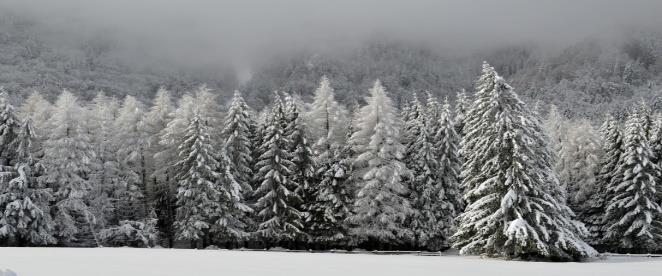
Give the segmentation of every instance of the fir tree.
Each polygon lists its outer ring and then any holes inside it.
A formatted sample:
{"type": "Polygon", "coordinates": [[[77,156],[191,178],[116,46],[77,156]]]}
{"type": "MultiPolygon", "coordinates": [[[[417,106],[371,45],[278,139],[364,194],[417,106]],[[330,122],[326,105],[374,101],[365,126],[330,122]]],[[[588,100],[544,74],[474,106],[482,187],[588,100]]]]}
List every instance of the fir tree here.
{"type": "Polygon", "coordinates": [[[660,221],[662,210],[657,201],[655,185],[660,176],[659,166],[651,161],[654,155],[647,142],[645,126],[647,114],[638,112],[630,115],[627,120],[623,145],[623,152],[616,166],[615,176],[608,187],[609,198],[604,219],[606,228],[604,243],[613,250],[621,252],[641,253],[650,252],[658,248],[658,243],[662,237],[662,225],[660,221]]]}
{"type": "Polygon", "coordinates": [[[8,100],[6,92],[0,86],[0,166],[13,166],[15,162],[17,142],[16,141],[20,127],[20,122],[12,104],[8,100]]]}
{"type": "Polygon", "coordinates": [[[405,148],[400,141],[400,128],[402,124],[398,115],[379,80],[378,79],[370,90],[370,95],[366,100],[368,104],[362,108],[357,116],[356,129],[351,138],[349,143],[353,145],[356,156],[354,164],[357,176],[356,183],[358,191],[353,208],[353,214],[349,219],[353,226],[350,233],[360,242],[365,241],[386,244],[399,244],[411,237],[412,233],[405,225],[405,219],[413,213],[407,195],[408,191],[403,180],[403,176],[409,176],[410,172],[403,162],[405,148]]]}
{"type": "Polygon", "coordinates": [[[33,156],[33,147],[32,142],[34,138],[30,119],[27,119],[22,125],[17,137],[17,162],[15,166],[18,175],[0,189],[0,230],[0,237],[17,239],[19,247],[26,244],[35,245],[43,245],[52,244],[56,242],[53,236],[54,225],[50,214],[49,203],[52,198],[51,190],[45,187],[37,180],[37,176],[42,172],[42,166],[33,156]]]}
{"type": "Polygon", "coordinates": [[[236,207],[235,203],[241,191],[239,187],[233,186],[230,190],[221,181],[220,165],[211,138],[208,127],[199,114],[195,113],[179,145],[179,161],[175,164],[173,169],[177,172],[175,178],[178,182],[176,219],[175,223],[176,237],[181,240],[190,240],[195,244],[202,240],[204,246],[210,242],[211,234],[230,235],[234,237],[243,235],[243,224],[237,217],[236,207]]]}
{"type": "Polygon", "coordinates": [[[316,168],[315,160],[313,158],[313,153],[308,139],[306,130],[299,112],[299,108],[292,97],[286,94],[285,101],[285,116],[287,121],[287,125],[285,129],[285,134],[289,143],[290,160],[292,164],[290,168],[291,184],[290,189],[295,190],[301,201],[296,206],[300,211],[304,212],[304,222],[310,214],[306,211],[312,207],[310,205],[314,203],[318,188],[313,179],[316,168]]]}
{"type": "Polygon", "coordinates": [[[602,146],[604,153],[600,159],[599,171],[596,177],[595,190],[587,200],[584,209],[579,212],[579,216],[585,224],[589,232],[587,239],[589,243],[595,246],[601,247],[601,241],[604,235],[605,226],[604,223],[604,216],[609,195],[607,188],[614,178],[617,177],[616,170],[618,161],[621,157],[623,143],[621,134],[618,123],[614,117],[610,115],[606,119],[601,128],[602,146]]]}
{"type": "Polygon", "coordinates": [[[294,191],[291,170],[294,166],[291,155],[289,151],[291,143],[285,133],[288,124],[284,106],[279,95],[276,94],[272,109],[264,131],[263,142],[260,146],[261,155],[256,165],[258,169],[255,177],[261,182],[255,193],[258,199],[255,205],[257,215],[259,222],[256,233],[266,240],[269,246],[275,242],[289,242],[302,235],[303,222],[303,213],[295,207],[301,203],[299,195],[294,191]]]}
{"type": "Polygon", "coordinates": [[[514,258],[525,258],[529,257],[549,259],[576,260],[596,255],[595,250],[581,240],[584,230],[582,225],[572,219],[572,212],[555,194],[559,193],[558,181],[551,167],[551,156],[549,146],[540,124],[513,91],[488,63],[483,64],[483,75],[479,78],[476,99],[468,115],[463,146],[466,160],[463,166],[462,184],[466,189],[464,198],[469,204],[459,218],[459,228],[453,237],[455,246],[463,254],[481,254],[514,258]]]}

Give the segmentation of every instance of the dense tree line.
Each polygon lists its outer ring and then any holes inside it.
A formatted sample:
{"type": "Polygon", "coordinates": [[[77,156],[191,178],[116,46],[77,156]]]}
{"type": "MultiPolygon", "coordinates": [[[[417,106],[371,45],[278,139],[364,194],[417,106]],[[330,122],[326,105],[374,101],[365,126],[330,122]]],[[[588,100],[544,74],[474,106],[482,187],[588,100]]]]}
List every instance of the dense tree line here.
{"type": "Polygon", "coordinates": [[[177,240],[195,247],[275,247],[318,249],[343,248],[444,250],[452,246],[466,254],[560,260],[579,260],[596,255],[594,248],[627,252],[651,252],[660,250],[662,212],[659,189],[662,119],[643,106],[630,114],[623,130],[617,120],[610,116],[599,135],[588,121],[569,121],[552,106],[544,123],[538,111],[528,108],[493,67],[485,62],[471,101],[464,91],[458,94],[454,108],[430,94],[414,96],[398,110],[379,80],[375,81],[362,107],[349,110],[336,101],[330,80],[322,77],[311,104],[284,92],[274,92],[270,106],[258,112],[251,109],[239,92],[224,106],[205,85],[179,98],[175,105],[167,89],[160,89],[149,108],[129,95],[121,102],[100,92],[91,102],[82,102],[66,90],[52,104],[35,91],[16,110],[3,93],[0,99],[0,239],[4,245],[115,246],[173,246],[177,240]]]}

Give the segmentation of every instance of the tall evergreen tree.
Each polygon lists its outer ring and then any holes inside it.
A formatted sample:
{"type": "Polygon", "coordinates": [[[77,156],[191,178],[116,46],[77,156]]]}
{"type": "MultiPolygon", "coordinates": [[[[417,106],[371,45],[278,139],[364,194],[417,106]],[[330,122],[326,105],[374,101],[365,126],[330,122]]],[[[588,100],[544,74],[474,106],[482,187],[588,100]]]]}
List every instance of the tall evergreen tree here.
{"type": "Polygon", "coordinates": [[[346,133],[344,123],[346,123],[346,111],[335,101],[334,92],[327,77],[323,77],[319,86],[315,91],[314,100],[307,116],[313,139],[317,139],[313,147],[316,156],[315,161],[317,167],[314,177],[317,183],[310,201],[304,206],[309,215],[306,220],[306,231],[312,237],[314,242],[326,245],[337,245],[347,238],[347,227],[346,220],[349,216],[351,204],[351,194],[347,188],[349,176],[351,170],[348,150],[345,144],[346,133]]]}
{"type": "Polygon", "coordinates": [[[468,115],[463,146],[466,160],[463,166],[462,183],[466,190],[464,198],[469,204],[459,218],[459,228],[454,237],[454,245],[463,254],[481,254],[514,258],[525,258],[529,257],[549,259],[575,260],[593,256],[598,253],[581,239],[584,232],[583,226],[572,219],[572,212],[555,194],[559,192],[557,177],[551,167],[551,156],[548,143],[539,121],[531,113],[508,85],[489,64],[483,63],[483,75],[479,79],[475,101],[468,115]]]}
{"type": "Polygon", "coordinates": [[[149,211],[147,206],[147,202],[145,198],[147,175],[145,164],[145,136],[144,127],[141,122],[143,115],[143,106],[133,96],[127,96],[118,111],[118,115],[114,125],[115,135],[114,140],[117,151],[117,163],[119,166],[118,184],[114,189],[113,200],[115,204],[115,212],[117,216],[117,222],[124,220],[140,220],[146,218],[149,211]]]}
{"type": "Polygon", "coordinates": [[[353,214],[349,219],[353,226],[351,233],[359,242],[366,241],[371,243],[390,244],[399,244],[413,236],[411,231],[405,225],[405,219],[412,214],[411,205],[407,197],[408,191],[406,185],[403,181],[403,176],[409,176],[410,172],[402,161],[405,153],[405,148],[400,141],[400,128],[402,124],[397,112],[378,79],[370,90],[370,96],[366,98],[367,105],[362,108],[357,116],[356,129],[350,139],[350,144],[354,145],[354,150],[357,154],[354,162],[358,191],[354,205],[353,214]]]}
{"type": "Polygon", "coordinates": [[[608,187],[614,178],[620,179],[616,173],[617,164],[621,157],[623,142],[618,122],[613,116],[608,115],[601,127],[602,147],[604,154],[600,157],[599,171],[596,178],[595,190],[587,200],[585,208],[579,212],[579,216],[585,224],[589,232],[586,240],[591,244],[601,248],[605,229],[604,220],[604,216],[609,195],[608,187]]]}
{"type": "Polygon", "coordinates": [[[295,191],[291,171],[294,166],[291,153],[289,151],[291,142],[285,134],[288,123],[284,106],[279,95],[277,93],[264,131],[263,142],[260,146],[261,155],[257,164],[256,178],[261,182],[255,193],[258,198],[255,206],[259,223],[256,233],[266,240],[269,246],[277,242],[291,242],[303,234],[303,213],[296,208],[301,202],[301,198],[295,191]]]}
{"type": "Polygon", "coordinates": [[[33,156],[33,147],[32,142],[34,138],[30,119],[26,119],[22,125],[17,137],[17,162],[15,168],[18,175],[0,188],[0,237],[17,239],[17,245],[43,245],[52,244],[56,242],[53,236],[54,226],[50,213],[49,202],[52,198],[51,190],[45,187],[37,180],[37,176],[43,171],[43,167],[33,156]]]}
{"type": "Polygon", "coordinates": [[[174,109],[169,91],[162,87],[158,89],[152,105],[142,121],[147,136],[146,163],[147,174],[152,178],[147,184],[149,200],[154,207],[157,219],[157,226],[170,247],[174,246],[174,231],[173,226],[175,218],[175,187],[172,175],[166,168],[170,168],[169,149],[169,144],[165,145],[160,142],[163,135],[169,123],[172,119],[174,109]]]}
{"type": "Polygon", "coordinates": [[[609,197],[604,219],[606,228],[604,243],[612,250],[623,252],[641,253],[654,251],[658,249],[658,244],[662,238],[662,209],[657,201],[655,184],[660,177],[660,168],[652,160],[654,155],[648,144],[645,127],[647,113],[635,112],[629,116],[627,120],[623,145],[623,152],[616,166],[616,172],[608,188],[609,197]]]}
{"type": "Polygon", "coordinates": [[[65,90],[60,95],[55,104],[55,111],[49,121],[50,129],[49,136],[44,145],[45,149],[43,162],[46,169],[45,174],[40,178],[54,190],[55,203],[54,207],[54,219],[56,226],[56,236],[61,243],[73,245],[98,245],[96,238],[96,231],[94,227],[95,218],[89,207],[89,193],[91,188],[89,178],[91,161],[94,156],[90,143],[90,139],[82,126],[82,107],[78,104],[76,96],[65,90]]]}
{"type": "Polygon", "coordinates": [[[20,121],[13,106],[9,101],[6,92],[0,86],[0,166],[12,166],[15,162],[17,142],[16,141],[20,127],[20,121]]]}
{"type": "MultiPolygon", "coordinates": [[[[406,148],[405,162],[412,174],[408,180],[409,196],[414,212],[409,219],[409,226],[414,232],[414,245],[420,247],[427,247],[433,250],[437,250],[447,247],[446,240],[448,233],[437,227],[440,220],[449,219],[441,216],[439,198],[441,190],[441,179],[442,175],[437,173],[440,167],[438,151],[434,144],[434,133],[430,133],[429,120],[440,120],[436,118],[430,118],[426,117],[426,111],[415,95],[409,106],[408,121],[405,122],[405,134],[408,142],[406,148]]],[[[455,214],[446,214],[453,218],[455,214]]]]}

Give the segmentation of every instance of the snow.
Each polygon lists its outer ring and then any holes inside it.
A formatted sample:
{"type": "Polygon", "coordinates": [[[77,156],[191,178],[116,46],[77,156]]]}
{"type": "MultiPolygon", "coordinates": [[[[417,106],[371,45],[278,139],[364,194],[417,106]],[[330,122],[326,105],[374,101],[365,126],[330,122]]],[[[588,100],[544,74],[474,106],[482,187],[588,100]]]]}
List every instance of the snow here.
{"type": "Polygon", "coordinates": [[[188,275],[205,276],[230,275],[234,276],[251,275],[286,275],[290,276],[305,275],[323,276],[328,275],[417,275],[497,275],[507,270],[509,276],[528,275],[544,276],[559,275],[658,275],[662,268],[662,258],[653,258],[629,256],[611,256],[604,260],[582,263],[553,263],[510,261],[459,256],[431,256],[312,253],[265,252],[214,250],[114,248],[0,248],[0,271],[9,269],[21,276],[63,275],[72,276],[105,276],[130,275],[151,276],[188,275]]]}

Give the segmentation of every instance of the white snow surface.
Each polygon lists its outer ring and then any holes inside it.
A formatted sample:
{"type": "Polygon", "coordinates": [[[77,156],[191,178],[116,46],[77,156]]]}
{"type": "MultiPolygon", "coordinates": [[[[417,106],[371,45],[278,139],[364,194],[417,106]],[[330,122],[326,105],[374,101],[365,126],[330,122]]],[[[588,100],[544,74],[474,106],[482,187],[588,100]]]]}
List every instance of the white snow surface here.
{"type": "Polygon", "coordinates": [[[307,275],[323,276],[330,275],[373,275],[384,276],[393,275],[402,276],[431,275],[507,275],[511,276],[524,275],[549,276],[592,275],[660,275],[662,271],[662,258],[654,258],[627,256],[615,256],[584,263],[555,263],[512,261],[461,256],[433,256],[309,253],[239,251],[215,250],[159,249],[109,248],[0,248],[0,272],[9,269],[19,276],[111,276],[123,275],[156,276],[182,275],[209,276],[227,275],[236,276],[251,275],[288,276],[307,275]]]}

